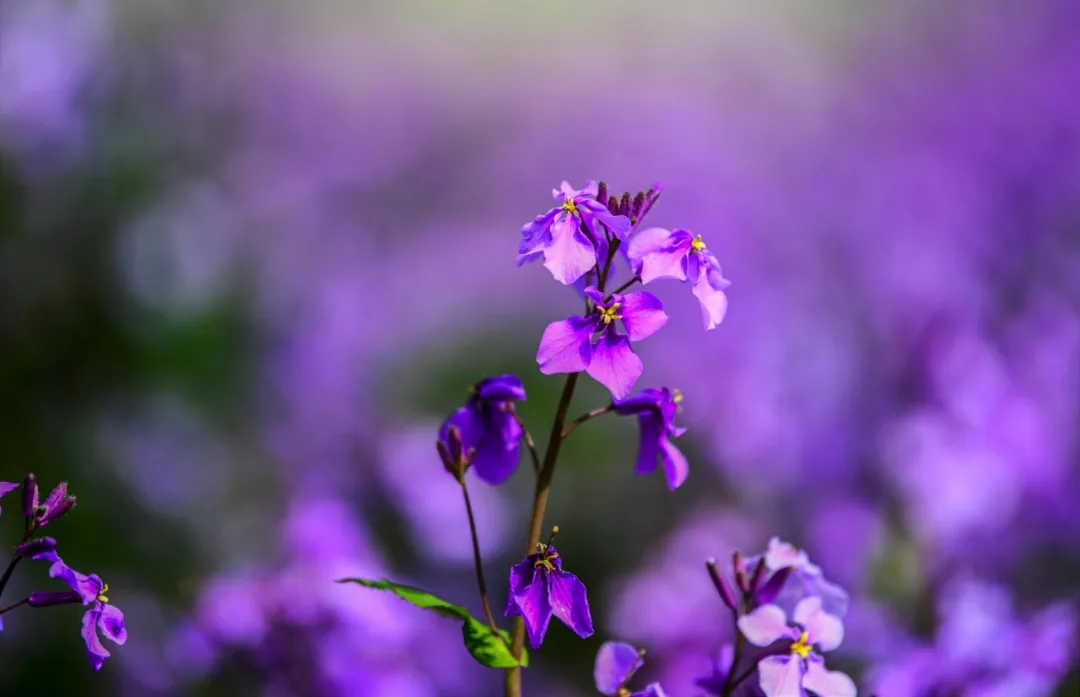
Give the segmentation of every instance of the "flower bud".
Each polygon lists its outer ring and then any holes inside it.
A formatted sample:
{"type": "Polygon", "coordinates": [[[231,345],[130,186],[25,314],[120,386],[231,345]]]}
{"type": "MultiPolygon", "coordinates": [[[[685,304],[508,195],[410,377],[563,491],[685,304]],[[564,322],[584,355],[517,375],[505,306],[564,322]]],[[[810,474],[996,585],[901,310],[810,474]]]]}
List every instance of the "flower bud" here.
{"type": "Polygon", "coordinates": [[[750,592],[750,586],[744,559],[739,551],[735,551],[733,555],[733,567],[737,583],[740,589],[744,594],[750,592]]]}
{"type": "MultiPolygon", "coordinates": [[[[40,558],[43,556],[55,557],[54,551],[56,547],[56,540],[50,537],[46,537],[32,540],[17,547],[17,556],[22,557],[40,558]]],[[[54,558],[49,560],[55,561],[54,558]]]]}
{"type": "Polygon", "coordinates": [[[24,518],[29,519],[34,516],[34,512],[39,504],[39,490],[34,473],[28,473],[23,483],[22,500],[22,505],[24,518]]]}
{"type": "Polygon", "coordinates": [[[737,612],[738,604],[730,586],[720,571],[716,559],[710,559],[706,564],[707,570],[722,600],[727,607],[734,612],[737,612]]]}
{"type": "Polygon", "coordinates": [[[760,589],[756,595],[756,601],[761,604],[768,604],[774,601],[782,590],[784,585],[794,570],[794,567],[789,566],[776,571],[760,589]]]}
{"type": "Polygon", "coordinates": [[[37,608],[63,604],[72,604],[77,603],[82,604],[83,600],[79,593],[72,591],[33,591],[28,598],[28,606],[37,608]]]}
{"type": "Polygon", "coordinates": [[[600,181],[598,185],[598,192],[596,198],[602,205],[606,205],[608,196],[608,187],[605,181],[600,181]]]}
{"type": "Polygon", "coordinates": [[[464,475],[472,460],[474,450],[465,451],[459,427],[453,426],[448,429],[445,440],[440,440],[435,444],[446,471],[453,475],[459,482],[463,480],[464,475]]]}

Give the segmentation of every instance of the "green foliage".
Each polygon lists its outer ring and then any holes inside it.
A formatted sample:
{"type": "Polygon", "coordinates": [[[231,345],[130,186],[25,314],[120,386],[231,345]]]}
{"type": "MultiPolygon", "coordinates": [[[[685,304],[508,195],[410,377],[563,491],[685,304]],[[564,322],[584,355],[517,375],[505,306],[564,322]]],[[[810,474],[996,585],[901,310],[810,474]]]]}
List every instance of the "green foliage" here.
{"type": "MultiPolygon", "coordinates": [[[[501,638],[496,638],[486,624],[473,617],[466,608],[452,604],[424,590],[386,580],[352,579],[340,579],[338,583],[355,583],[368,588],[390,591],[411,604],[463,622],[462,631],[465,646],[474,659],[485,666],[495,668],[510,668],[519,665],[509,650],[510,636],[505,630],[498,630],[501,638]]],[[[528,653],[523,649],[520,666],[528,667],[528,653]]]]}

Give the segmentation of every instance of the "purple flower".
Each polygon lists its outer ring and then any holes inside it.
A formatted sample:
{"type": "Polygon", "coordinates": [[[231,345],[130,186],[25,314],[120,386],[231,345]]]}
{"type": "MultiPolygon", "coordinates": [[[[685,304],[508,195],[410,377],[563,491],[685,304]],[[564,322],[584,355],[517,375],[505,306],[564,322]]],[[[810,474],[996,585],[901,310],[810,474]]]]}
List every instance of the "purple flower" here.
{"type": "Polygon", "coordinates": [[[521,380],[512,374],[483,379],[474,386],[472,395],[467,404],[448,418],[441,428],[439,438],[448,450],[457,449],[463,454],[475,449],[472,460],[477,476],[489,483],[495,485],[502,483],[512,474],[519,460],[519,445],[523,431],[513,412],[513,400],[524,401],[526,396],[521,380]],[[451,442],[450,431],[454,426],[459,430],[460,444],[451,442]]]}
{"type": "Polygon", "coordinates": [[[17,556],[25,558],[31,558],[35,560],[45,560],[55,563],[61,561],[55,551],[56,547],[56,540],[50,537],[44,537],[27,542],[17,547],[17,556]]]}
{"type": "Polygon", "coordinates": [[[35,527],[43,527],[70,511],[75,504],[75,497],[67,495],[67,482],[62,482],[50,493],[43,504],[33,506],[35,527]]]}
{"type": "Polygon", "coordinates": [[[826,670],[823,659],[813,650],[830,651],[839,646],[843,638],[843,626],[840,620],[822,610],[820,598],[805,598],[796,608],[793,617],[797,627],[788,626],[786,612],[774,605],[762,605],[738,620],[739,629],[749,642],[761,647],[766,647],[781,639],[791,640],[786,655],[769,655],[758,663],[761,688],[768,697],[806,697],[806,690],[831,697],[856,697],[856,688],[852,680],[844,673],[826,670]]]}
{"type": "Polygon", "coordinates": [[[661,228],[649,228],[634,235],[630,240],[627,256],[635,273],[639,275],[643,284],[662,278],[673,278],[691,283],[701,306],[703,319],[706,330],[711,330],[721,323],[726,313],[728,303],[724,290],[731,284],[723,276],[718,260],[707,248],[699,235],[695,237],[688,231],[681,229],[671,231],[661,228]]]}
{"type": "Polygon", "coordinates": [[[0,482],[0,497],[1,497],[20,487],[18,483],[4,482],[0,482]]]}
{"type": "Polygon", "coordinates": [[[73,591],[33,591],[28,598],[28,605],[35,608],[46,607],[65,604],[83,603],[83,599],[80,593],[73,591]]]}
{"type": "Polygon", "coordinates": [[[545,330],[538,349],[537,361],[543,374],[570,373],[584,371],[609,389],[615,399],[622,399],[628,395],[643,369],[642,362],[631,349],[630,342],[643,340],[658,331],[666,322],[668,318],[659,299],[647,292],[637,292],[624,295],[614,294],[609,303],[605,305],[603,295],[596,287],[591,286],[584,292],[595,302],[596,308],[587,316],[579,316],[551,323],[545,330]],[[621,319],[626,333],[617,330],[616,321],[621,319]]]}
{"type": "Polygon", "coordinates": [[[520,266],[542,254],[545,264],[555,279],[564,284],[572,284],[594,267],[598,258],[606,257],[608,245],[607,234],[598,226],[598,222],[617,239],[623,240],[630,229],[630,220],[625,216],[612,214],[604,203],[597,201],[598,185],[590,179],[583,190],[574,190],[568,182],[563,182],[560,190],[552,190],[557,205],[522,228],[522,237],[516,262],[520,266]]]}
{"type": "MultiPolygon", "coordinates": [[[[754,567],[760,560],[764,560],[766,570],[775,576],[777,572],[790,567],[790,574],[783,583],[774,596],[764,598],[763,602],[777,605],[787,613],[793,613],[797,605],[806,598],[813,597],[819,598],[825,611],[830,615],[841,618],[846,614],[849,602],[848,594],[840,587],[824,578],[821,568],[811,562],[805,550],[800,550],[774,536],[770,539],[767,553],[746,560],[747,566],[754,567]]],[[[759,594],[764,593],[769,584],[766,582],[759,594]]]]}
{"type": "Polygon", "coordinates": [[[123,645],[127,637],[123,613],[116,607],[108,604],[108,586],[95,574],[87,576],[70,568],[62,561],[57,561],[50,570],[50,576],[59,578],[69,585],[79,596],[84,605],[91,605],[82,618],[82,635],[87,647],[90,664],[95,672],[99,671],[105,659],[112,654],[103,646],[98,636],[98,631],[118,645],[123,645]]]}
{"type": "Polygon", "coordinates": [[[643,664],[643,652],[626,643],[609,641],[604,643],[598,651],[594,667],[594,680],[598,691],[602,694],[611,697],[626,695],[630,697],[665,697],[665,693],[659,683],[651,683],[642,691],[629,693],[625,687],[633,675],[643,664]]]}
{"type": "Polygon", "coordinates": [[[506,616],[522,615],[533,649],[539,649],[553,614],[582,638],[590,637],[594,632],[584,584],[575,576],[561,569],[561,559],[553,546],[540,544],[540,550],[511,568],[509,594],[504,612],[506,616]]]}
{"type": "Polygon", "coordinates": [[[665,475],[670,489],[675,490],[685,481],[688,474],[688,464],[684,455],[669,441],[669,437],[680,437],[687,429],[674,426],[673,421],[682,400],[681,392],[665,388],[648,388],[624,400],[614,400],[615,412],[621,415],[637,415],[640,427],[640,446],[636,472],[641,475],[655,470],[658,460],[663,464],[665,475]]]}

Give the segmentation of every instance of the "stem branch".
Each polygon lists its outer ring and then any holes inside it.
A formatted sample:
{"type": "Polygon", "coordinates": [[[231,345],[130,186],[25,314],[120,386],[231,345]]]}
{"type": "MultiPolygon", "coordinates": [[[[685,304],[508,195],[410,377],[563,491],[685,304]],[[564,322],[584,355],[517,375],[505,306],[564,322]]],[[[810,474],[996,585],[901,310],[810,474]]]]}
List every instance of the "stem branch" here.
{"type": "Polygon", "coordinates": [[[0,616],[14,609],[24,605],[28,604],[30,598],[24,598],[24,599],[3,608],[0,608],[0,616]]]}
{"type": "Polygon", "coordinates": [[[499,633],[490,605],[483,570],[482,561],[474,515],[464,476],[460,476],[459,481],[461,486],[469,523],[474,557],[476,575],[480,596],[487,621],[493,635],[504,641],[499,633]]]}
{"type": "Polygon", "coordinates": [[[580,425],[585,422],[593,418],[614,410],[614,404],[610,403],[609,404],[595,409],[580,416],[566,426],[562,433],[563,440],[580,425]]]}
{"type": "Polygon", "coordinates": [[[522,430],[527,448],[530,454],[533,465],[534,471],[538,474],[541,468],[540,461],[536,448],[534,440],[517,411],[511,407],[511,411],[516,421],[522,430]]]}

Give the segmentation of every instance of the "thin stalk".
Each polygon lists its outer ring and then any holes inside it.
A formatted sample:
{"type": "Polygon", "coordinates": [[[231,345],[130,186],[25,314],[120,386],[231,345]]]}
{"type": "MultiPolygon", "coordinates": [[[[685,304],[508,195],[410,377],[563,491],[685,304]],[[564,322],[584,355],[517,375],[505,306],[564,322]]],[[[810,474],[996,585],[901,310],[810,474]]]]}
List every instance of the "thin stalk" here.
{"type": "Polygon", "coordinates": [[[511,412],[517,422],[522,429],[526,445],[529,452],[535,473],[539,474],[540,468],[540,461],[534,440],[520,416],[515,409],[511,408],[511,412]]]}
{"type": "Polygon", "coordinates": [[[459,478],[467,513],[471,536],[478,587],[486,619],[493,635],[505,643],[499,632],[490,606],[483,568],[481,554],[479,546],[477,530],[471,502],[464,476],[459,478]]]}
{"type": "Polygon", "coordinates": [[[3,608],[0,608],[0,616],[12,610],[24,605],[28,604],[30,598],[24,598],[24,599],[3,608]]]}
{"type": "MultiPolygon", "coordinates": [[[[0,577],[0,594],[1,596],[5,588],[21,558],[18,554],[16,554],[5,570],[2,577],[0,577]]],[[[25,544],[28,540],[34,528],[32,526],[27,528],[20,544],[25,544]]]]}
{"type": "Polygon", "coordinates": [[[640,276],[635,276],[629,280],[616,289],[611,293],[612,295],[620,293],[627,289],[640,280],[640,276]]]}
{"type": "Polygon", "coordinates": [[[595,409],[580,416],[567,425],[562,434],[563,440],[578,427],[586,421],[614,410],[614,404],[610,404],[595,409]]]}

